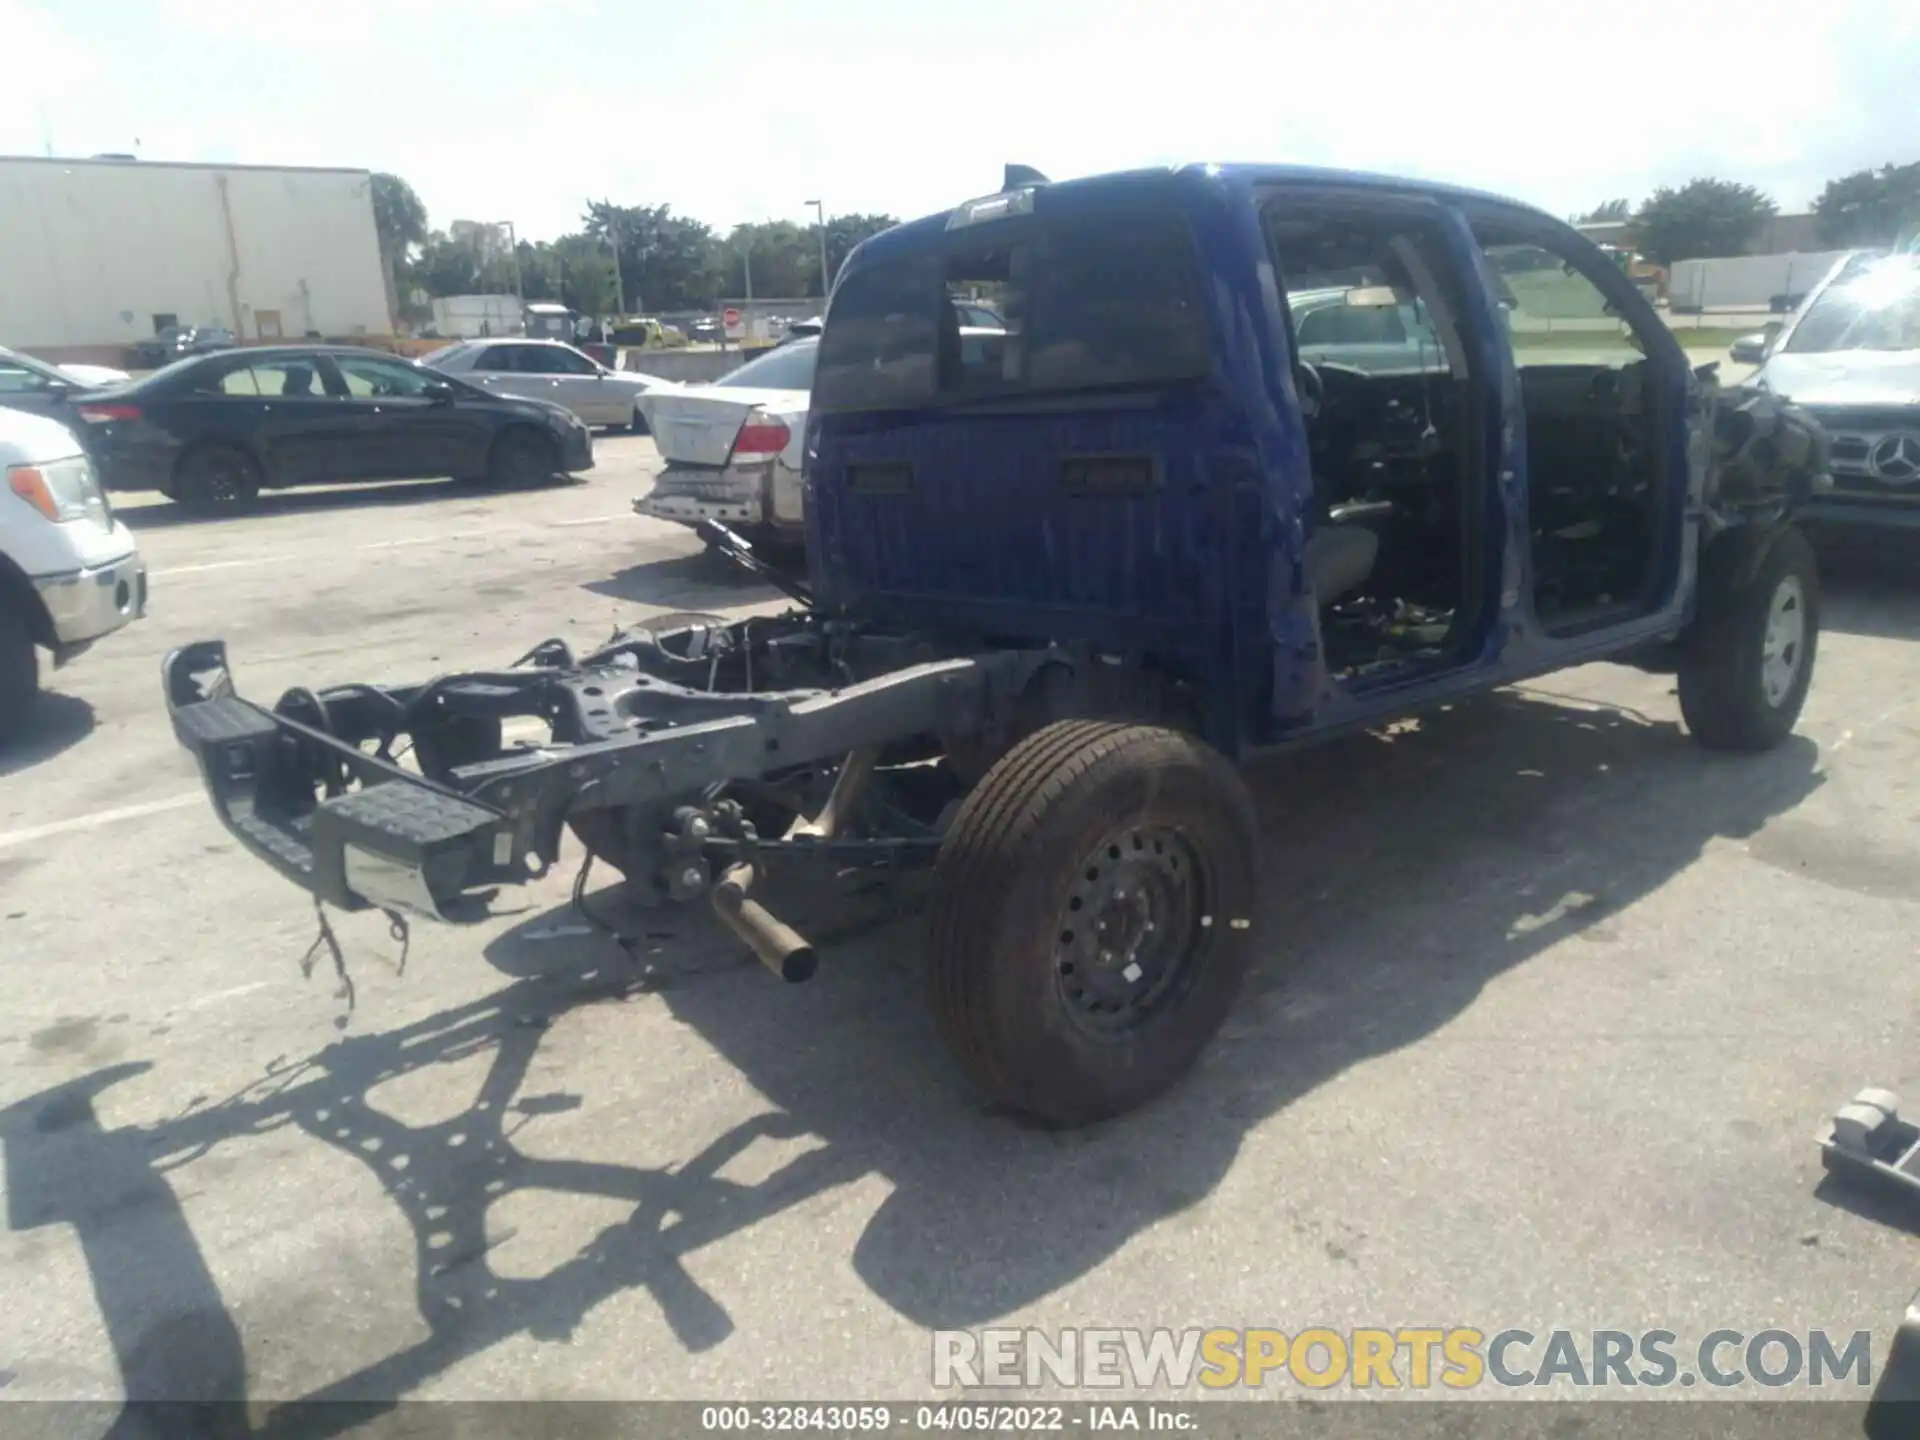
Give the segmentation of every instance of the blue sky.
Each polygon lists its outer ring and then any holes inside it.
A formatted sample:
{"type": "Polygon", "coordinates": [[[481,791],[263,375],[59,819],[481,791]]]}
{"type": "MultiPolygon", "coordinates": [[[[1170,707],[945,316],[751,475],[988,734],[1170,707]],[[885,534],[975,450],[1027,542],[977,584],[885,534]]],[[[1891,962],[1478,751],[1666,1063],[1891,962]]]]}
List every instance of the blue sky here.
{"type": "Polygon", "coordinates": [[[1824,5],[1623,0],[1578,5],[1452,0],[1445,4],[1128,3],[1061,0],[235,0],[0,0],[0,56],[7,56],[0,153],[135,151],[146,159],[337,165],[393,170],[413,182],[438,226],[457,218],[512,219],[529,239],[572,229],[587,198],[666,204],[713,224],[805,216],[804,202],[819,196],[831,211],[927,212],[996,187],[1004,162],[1032,163],[1057,178],[1184,159],[1283,160],[1413,173],[1513,194],[1561,214],[1702,173],[1758,183],[1788,211],[1803,208],[1829,176],[1870,165],[1920,160],[1920,5],[1911,0],[1832,0],[1824,5]]]}

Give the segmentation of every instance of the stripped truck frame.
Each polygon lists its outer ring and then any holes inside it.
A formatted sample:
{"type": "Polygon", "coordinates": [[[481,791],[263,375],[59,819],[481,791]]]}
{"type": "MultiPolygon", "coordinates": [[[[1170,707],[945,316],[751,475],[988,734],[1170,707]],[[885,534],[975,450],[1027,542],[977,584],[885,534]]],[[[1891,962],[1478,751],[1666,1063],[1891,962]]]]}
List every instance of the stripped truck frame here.
{"type": "Polygon", "coordinates": [[[1284,167],[1187,166],[1058,184],[1013,168],[1002,191],[867,240],[842,269],[827,314],[805,436],[809,579],[793,581],[719,524],[699,526],[708,545],[793,595],[784,616],[657,618],[582,656],[549,639],[508,667],[408,684],[294,688],[269,708],[238,696],[219,640],[185,646],[165,662],[165,699],[220,818],[250,852],[326,904],[466,919],[496,890],[548,872],[570,831],[646,905],[701,900],[779,976],[804,980],[817,964],[812,945],[764,904],[771,870],[931,867],[926,968],[935,1016],[964,1070],[995,1101],[1057,1123],[1082,1123],[1138,1106],[1184,1074],[1221,1024],[1258,945],[1258,823],[1235,762],[1571,665],[1609,659],[1676,674],[1685,722],[1705,745],[1755,751],[1787,737],[1811,683],[1819,620],[1818,574],[1792,513],[1826,481],[1825,436],[1793,407],[1698,372],[1628,277],[1571,228],[1509,200],[1414,182],[1284,167]],[[991,348],[959,345],[959,298],[992,293],[1007,329],[991,348]],[[1591,312],[1572,342],[1531,319],[1539,305],[1591,312]],[[1321,306],[1311,360],[1301,357],[1289,296],[1321,306]]]}

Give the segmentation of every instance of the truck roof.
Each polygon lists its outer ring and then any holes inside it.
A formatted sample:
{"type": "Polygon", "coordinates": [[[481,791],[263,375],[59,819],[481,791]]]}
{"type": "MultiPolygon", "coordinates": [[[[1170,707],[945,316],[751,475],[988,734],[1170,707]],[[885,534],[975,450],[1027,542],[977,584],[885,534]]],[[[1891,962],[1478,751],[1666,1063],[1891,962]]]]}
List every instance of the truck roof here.
{"type": "MultiPolygon", "coordinates": [[[[1038,204],[1067,213],[1121,197],[1144,198],[1159,193],[1242,190],[1261,185],[1285,184],[1405,192],[1499,207],[1562,224],[1556,216],[1508,197],[1435,181],[1336,168],[1281,164],[1191,162],[1174,165],[1136,169],[1042,184],[1037,192],[1047,197],[1038,204]]],[[[916,250],[943,233],[956,207],[914,220],[869,239],[858,248],[864,262],[916,250]]],[[[995,193],[983,191],[977,199],[995,193]]]]}

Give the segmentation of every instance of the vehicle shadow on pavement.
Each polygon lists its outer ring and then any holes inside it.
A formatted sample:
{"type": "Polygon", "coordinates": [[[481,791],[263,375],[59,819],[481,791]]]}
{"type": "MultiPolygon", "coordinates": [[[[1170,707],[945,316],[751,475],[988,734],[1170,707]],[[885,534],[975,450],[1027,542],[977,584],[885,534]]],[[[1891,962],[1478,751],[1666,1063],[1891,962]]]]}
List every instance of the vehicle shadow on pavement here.
{"type": "Polygon", "coordinates": [[[1920,639],[1920,530],[1848,534],[1828,532],[1815,535],[1823,589],[1822,629],[1866,637],[1911,640],[1920,639]]]}
{"type": "MultiPolygon", "coordinates": [[[[1708,756],[1670,724],[1535,692],[1505,691],[1261,765],[1250,776],[1269,827],[1260,963],[1237,1013],[1196,1074],[1145,1111],[1085,1131],[1049,1131],[993,1113],[971,1094],[938,1044],[917,977],[918,926],[904,919],[824,948],[822,973],[806,986],[780,987],[697,911],[622,916],[636,960],[599,935],[552,943],[564,907],[528,919],[487,946],[488,959],[514,980],[489,996],[402,1028],[342,1039],[232,1097],[151,1126],[102,1127],[92,1097],[143,1066],[107,1068],[0,1110],[10,1227],[73,1226],[131,1399],[237,1401],[247,1385],[242,1342],[166,1174],[223,1144],[289,1125],[367,1166],[411,1227],[424,1338],[253,1421],[233,1410],[234,1434],[334,1434],[511,1335],[564,1339],[599,1302],[644,1287],[688,1351],[708,1350],[734,1332],[727,1294],[702,1289],[682,1258],[832,1188],[877,1175],[893,1185],[855,1244],[850,1264],[872,1292],[904,1317],[930,1327],[967,1327],[1000,1318],[1091,1272],[1142,1231],[1202,1202],[1229,1172],[1248,1131],[1353,1066],[1421,1040],[1469,1007],[1490,980],[1665,885],[1717,838],[1749,836],[1818,786],[1815,746],[1801,737],[1762,757],[1708,756]],[[512,1139],[523,1116],[570,1106],[579,1096],[521,1094],[546,1026],[562,1012],[650,993],[744,1075],[770,1105],[765,1113],[705,1138],[690,1159],[660,1167],[528,1156],[512,1139]],[[488,1208],[516,1189],[610,1198],[633,1209],[546,1274],[514,1279],[489,1268],[488,1208]],[[491,1060],[469,1109],[431,1125],[406,1125],[376,1109],[368,1092],[394,1077],[478,1053],[491,1060]],[[808,1136],[818,1143],[755,1183],[718,1173],[757,1140],[808,1136]]],[[[757,1293],[771,1277],[746,1274],[737,1283],[757,1293]]],[[[812,915],[785,916],[826,940],[812,915]]]]}
{"type": "Polygon", "coordinates": [[[782,600],[781,591],[723,557],[703,548],[694,552],[641,562],[623,569],[611,577],[586,583],[582,589],[623,602],[692,611],[718,610],[782,600]]]}
{"type": "Polygon", "coordinates": [[[95,729],[96,717],[92,705],[84,699],[54,691],[43,691],[37,699],[30,721],[14,741],[0,749],[0,778],[18,772],[50,759],[86,738],[95,729]]]}
{"type": "MultiPolygon", "coordinates": [[[[266,491],[246,508],[227,513],[201,513],[164,499],[138,505],[116,502],[113,513],[136,532],[170,527],[356,509],[402,508],[466,500],[473,503],[503,491],[449,479],[439,479],[266,491]]],[[[550,486],[537,487],[527,493],[585,482],[557,480],[550,486]]]]}

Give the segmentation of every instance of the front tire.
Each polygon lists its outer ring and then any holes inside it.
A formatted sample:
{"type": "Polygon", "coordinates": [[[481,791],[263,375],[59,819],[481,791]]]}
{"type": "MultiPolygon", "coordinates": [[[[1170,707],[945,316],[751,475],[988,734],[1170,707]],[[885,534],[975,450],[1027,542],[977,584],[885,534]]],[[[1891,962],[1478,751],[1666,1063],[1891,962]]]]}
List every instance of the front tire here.
{"type": "Polygon", "coordinates": [[[545,436],[530,428],[518,427],[503,432],[494,442],[490,453],[487,476],[489,484],[500,489],[527,489],[546,483],[560,470],[557,447],[545,436]]]}
{"type": "Polygon", "coordinates": [[[1708,549],[1701,562],[1696,618],[1682,639],[1677,682],[1682,714],[1694,737],[1707,748],[1744,752],[1764,751],[1780,744],[1793,731],[1810,686],[1818,643],[1820,604],[1818,566],[1812,547],[1799,529],[1743,527],[1722,535],[1708,549]]]}
{"type": "Polygon", "coordinates": [[[31,629],[24,614],[12,605],[0,606],[0,745],[6,745],[24,732],[35,710],[39,693],[38,657],[31,629]]]}
{"type": "Polygon", "coordinates": [[[1160,1094],[1188,1071],[1223,1022],[1250,963],[1249,929],[1256,899],[1258,831],[1250,796],[1227,760],[1194,738],[1162,728],[1063,720],[1026,737],[994,765],[963,804],[942,847],[934,878],[927,963],[934,1016],[960,1064],[993,1101],[1055,1124],[1085,1124],[1128,1111],[1160,1094]]]}

